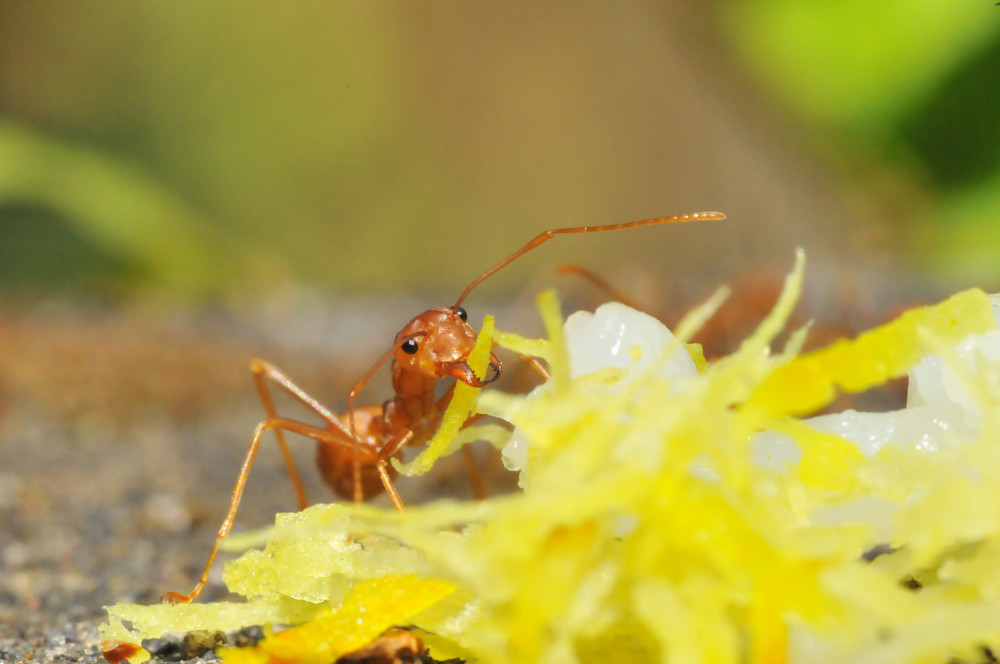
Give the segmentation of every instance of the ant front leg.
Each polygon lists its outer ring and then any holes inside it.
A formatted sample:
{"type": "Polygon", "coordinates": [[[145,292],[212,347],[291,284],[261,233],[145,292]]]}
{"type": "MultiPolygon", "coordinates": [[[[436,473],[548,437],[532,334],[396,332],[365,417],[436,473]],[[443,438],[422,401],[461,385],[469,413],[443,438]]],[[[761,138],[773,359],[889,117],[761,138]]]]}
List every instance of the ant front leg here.
{"type": "MultiPolygon", "coordinates": [[[[162,598],[164,602],[179,603],[188,603],[198,596],[207,582],[209,574],[222,542],[230,534],[249,474],[259,449],[260,441],[265,431],[270,430],[278,432],[288,431],[323,443],[332,444],[345,448],[352,448],[352,453],[357,445],[353,438],[346,437],[341,432],[325,429],[286,418],[276,417],[269,417],[258,424],[249,445],[233,490],[229,507],[202,572],[197,583],[190,593],[184,594],[173,592],[166,593],[162,598]]],[[[375,456],[369,448],[366,452],[365,462],[370,463],[377,461],[375,456]]],[[[399,499],[391,482],[386,482],[386,489],[399,499]]]]}
{"type": "Polygon", "coordinates": [[[397,453],[414,438],[414,430],[407,428],[398,433],[385,445],[379,450],[376,462],[376,467],[383,484],[395,507],[400,511],[404,510],[404,505],[393,483],[388,470],[389,459],[397,453]]]}
{"type": "MultiPolygon", "coordinates": [[[[269,418],[278,418],[277,410],[268,388],[268,380],[272,381],[294,399],[308,408],[331,425],[350,436],[350,431],[336,415],[296,385],[273,364],[255,358],[251,362],[251,369],[256,387],[269,418]]],[[[274,432],[294,489],[299,509],[305,509],[309,505],[302,481],[281,428],[275,428],[274,432]]]]}

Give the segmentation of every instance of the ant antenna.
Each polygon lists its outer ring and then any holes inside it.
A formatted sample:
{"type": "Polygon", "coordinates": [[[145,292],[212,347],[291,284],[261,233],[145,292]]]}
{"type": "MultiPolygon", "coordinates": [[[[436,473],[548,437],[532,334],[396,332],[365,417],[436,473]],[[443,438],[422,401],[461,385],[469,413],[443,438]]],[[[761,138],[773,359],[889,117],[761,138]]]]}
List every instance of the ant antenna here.
{"type": "Polygon", "coordinates": [[[472,281],[461,294],[452,309],[457,309],[474,288],[498,271],[529,251],[537,247],[558,234],[563,234],[614,231],[667,223],[677,223],[726,219],[725,214],[718,212],[700,212],[695,213],[653,218],[617,224],[550,229],[542,232],[527,243],[523,247],[499,262],[472,281]]]}

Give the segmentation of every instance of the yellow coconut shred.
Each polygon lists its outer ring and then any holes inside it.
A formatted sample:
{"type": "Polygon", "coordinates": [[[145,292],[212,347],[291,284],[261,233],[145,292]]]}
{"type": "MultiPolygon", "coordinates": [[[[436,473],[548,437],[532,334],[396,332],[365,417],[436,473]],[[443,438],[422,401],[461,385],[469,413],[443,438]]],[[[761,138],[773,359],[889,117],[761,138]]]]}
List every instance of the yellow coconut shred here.
{"type": "MultiPolygon", "coordinates": [[[[348,504],[320,505],[278,519],[274,528],[243,541],[267,543],[227,565],[223,579],[247,602],[180,606],[113,605],[103,638],[136,641],[170,630],[231,629],[248,624],[300,625],[293,650],[281,651],[272,635],[254,650],[226,653],[227,661],[294,662],[330,661],[358,645],[342,631],[308,628],[348,617],[366,639],[389,624],[417,625],[437,658],[457,656],[488,663],[568,662],[785,662],[944,663],[954,658],[983,659],[982,647],[1000,646],[1000,386],[995,365],[960,374],[982,413],[976,438],[931,452],[891,444],[869,459],[851,442],[816,430],[797,419],[829,404],[838,391],[861,391],[902,375],[923,356],[944,353],[968,335],[997,328],[985,293],[970,290],[831,347],[799,355],[795,343],[777,355],[768,350],[798,298],[801,259],[775,309],[736,353],[710,364],[681,390],[652,370],[615,389],[609,375],[570,377],[558,305],[552,295],[540,299],[547,340],[527,340],[500,334],[500,343],[543,356],[552,369],[551,384],[529,396],[482,392],[475,410],[503,417],[530,440],[522,492],[475,502],[440,501],[403,512],[348,504]],[[752,441],[760,431],[782,432],[794,439],[802,457],[775,470],[754,462],[752,441]],[[863,517],[829,517],[856,504],[879,504],[885,517],[879,525],[863,517]],[[863,554],[878,544],[890,552],[867,561],[863,554]]],[[[442,439],[406,470],[425,470],[436,455],[458,446],[442,439]]],[[[469,413],[476,393],[470,390],[454,408],[469,413]]],[[[499,446],[504,440],[494,427],[485,434],[499,446]]]]}

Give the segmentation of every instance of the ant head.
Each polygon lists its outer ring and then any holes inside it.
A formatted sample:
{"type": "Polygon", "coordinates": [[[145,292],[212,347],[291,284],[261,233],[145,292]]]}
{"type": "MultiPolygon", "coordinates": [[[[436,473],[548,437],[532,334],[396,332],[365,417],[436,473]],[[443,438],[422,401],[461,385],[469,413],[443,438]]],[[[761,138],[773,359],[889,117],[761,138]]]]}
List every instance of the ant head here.
{"type": "Polygon", "coordinates": [[[485,381],[478,379],[467,364],[467,359],[475,344],[477,335],[474,329],[468,324],[465,310],[457,306],[448,308],[437,308],[426,311],[415,317],[397,334],[394,344],[393,356],[396,362],[402,369],[419,373],[434,378],[454,377],[474,387],[480,387],[496,379],[500,371],[500,361],[491,353],[490,365],[496,375],[485,381]]]}

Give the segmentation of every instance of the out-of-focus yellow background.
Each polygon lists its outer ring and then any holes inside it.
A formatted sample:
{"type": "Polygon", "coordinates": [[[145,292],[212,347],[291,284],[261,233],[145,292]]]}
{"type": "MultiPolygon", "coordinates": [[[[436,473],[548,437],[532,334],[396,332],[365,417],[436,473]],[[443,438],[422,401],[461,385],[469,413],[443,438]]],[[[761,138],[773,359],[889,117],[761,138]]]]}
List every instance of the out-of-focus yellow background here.
{"type": "Polygon", "coordinates": [[[472,277],[546,227],[607,223],[705,209],[724,210],[728,222],[556,240],[483,286],[485,291],[510,294],[556,263],[569,261],[634,277],[638,269],[665,281],[695,277],[716,283],[762,266],[789,267],[794,246],[805,246],[813,262],[895,268],[960,284],[996,285],[1000,198],[1000,9],[987,1],[743,0],[703,2],[387,3],[124,2],[0,4],[0,294],[93,296],[113,299],[153,295],[186,301],[235,296],[250,298],[306,283],[324,292],[388,293],[430,291],[456,294],[472,277]]]}

